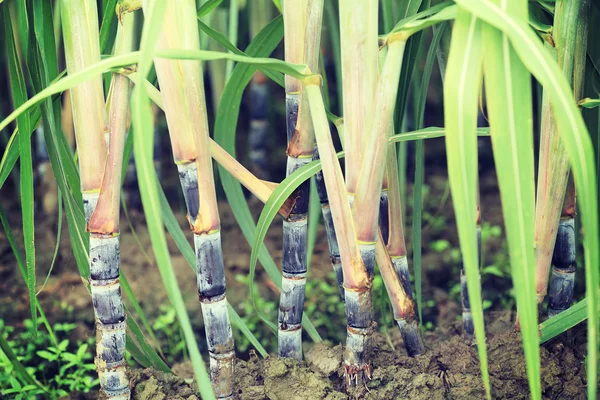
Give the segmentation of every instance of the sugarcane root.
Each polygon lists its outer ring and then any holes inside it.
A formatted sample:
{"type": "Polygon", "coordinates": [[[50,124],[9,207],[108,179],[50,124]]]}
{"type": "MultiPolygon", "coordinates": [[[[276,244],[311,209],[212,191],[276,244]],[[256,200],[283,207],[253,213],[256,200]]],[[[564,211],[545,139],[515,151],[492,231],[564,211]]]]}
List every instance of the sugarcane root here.
{"type": "Polygon", "coordinates": [[[372,379],[372,374],[371,368],[369,364],[361,364],[359,365],[344,365],[344,379],[348,388],[359,385],[359,382],[365,382],[365,386],[367,381],[372,379]]]}

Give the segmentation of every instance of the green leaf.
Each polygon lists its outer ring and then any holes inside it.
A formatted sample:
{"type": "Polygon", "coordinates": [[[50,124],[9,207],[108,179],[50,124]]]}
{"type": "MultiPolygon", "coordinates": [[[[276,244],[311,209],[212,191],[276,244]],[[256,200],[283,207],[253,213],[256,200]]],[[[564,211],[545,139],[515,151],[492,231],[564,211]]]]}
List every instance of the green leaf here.
{"type": "MultiPolygon", "coordinates": [[[[35,261],[34,218],[34,196],[32,154],[30,136],[25,134],[19,136],[20,164],[20,186],[23,232],[26,261],[27,277],[26,281],[29,293],[30,309],[32,317],[34,331],[37,331],[37,317],[35,297],[36,288],[35,261]]],[[[12,21],[7,10],[3,9],[8,65],[10,76],[11,90],[14,106],[19,106],[27,101],[27,92],[24,75],[21,69],[13,33],[12,21]]],[[[17,120],[17,126],[21,132],[30,132],[33,128],[29,125],[30,121],[28,114],[23,114],[17,120]]]]}
{"type": "Polygon", "coordinates": [[[108,53],[113,46],[116,34],[117,28],[116,8],[117,0],[107,0],[104,9],[101,26],[99,34],[100,50],[103,53],[108,53]]]}
{"type": "Polygon", "coordinates": [[[598,201],[593,146],[582,117],[574,101],[570,86],[555,62],[526,22],[512,17],[500,8],[490,3],[473,0],[457,0],[457,3],[464,7],[489,24],[494,26],[508,36],[515,51],[527,68],[543,86],[549,95],[553,109],[562,110],[555,114],[559,134],[569,156],[578,193],[579,207],[584,234],[584,250],[586,278],[586,292],[589,305],[588,312],[588,365],[587,370],[589,398],[596,398],[597,393],[598,361],[598,332],[599,276],[600,272],[599,261],[600,240],[598,233],[598,201]]]}
{"type": "Polygon", "coordinates": [[[456,18],[458,8],[454,5],[452,1],[445,1],[434,6],[428,8],[416,14],[407,17],[398,22],[389,35],[394,33],[403,32],[408,36],[426,28],[441,22],[456,18]]]}
{"type": "MultiPolygon", "coordinates": [[[[423,140],[416,141],[415,160],[415,178],[413,188],[413,261],[415,280],[415,290],[417,307],[420,324],[422,324],[422,267],[421,263],[422,247],[422,190],[424,179],[425,158],[424,153],[424,145],[423,140]]],[[[416,94],[415,100],[417,109],[415,120],[417,129],[422,129],[424,124],[424,118],[427,95],[431,74],[439,45],[447,26],[447,22],[443,22],[440,26],[434,33],[432,41],[428,51],[427,57],[421,80],[421,85],[416,94]]]]}
{"type": "Polygon", "coordinates": [[[223,0],[208,0],[200,7],[197,13],[197,17],[200,19],[207,15],[221,4],[223,0]]]}
{"type": "MultiPolygon", "coordinates": [[[[177,280],[172,266],[164,232],[158,194],[156,188],[156,173],[154,169],[153,154],[153,142],[154,136],[153,117],[146,91],[145,85],[136,85],[132,93],[131,115],[134,138],[134,155],[139,186],[153,249],[159,271],[170,300],[176,312],[187,346],[202,397],[206,399],[215,399],[207,371],[201,356],[177,280]]],[[[162,25],[166,2],[160,1],[151,1],[145,9],[145,22],[142,35],[138,68],[138,73],[142,82],[149,73],[162,25]]]]}
{"type": "Polygon", "coordinates": [[[579,105],[585,108],[594,108],[600,106],[600,99],[596,99],[586,98],[584,99],[582,99],[579,103],[579,105]]]}
{"type": "Polygon", "coordinates": [[[19,360],[6,339],[3,334],[0,334],[0,348],[4,353],[10,362],[12,367],[20,378],[27,383],[33,385],[47,393],[48,393],[48,389],[41,385],[32,375],[27,372],[27,370],[19,360]]]}
{"type": "Polygon", "coordinates": [[[444,83],[444,110],[446,129],[446,142],[449,180],[452,194],[463,261],[467,279],[468,292],[472,311],[481,371],[487,398],[491,398],[482,303],[477,250],[476,217],[477,165],[477,138],[475,134],[478,114],[478,99],[481,83],[483,53],[481,35],[481,23],[469,12],[459,9],[452,34],[452,39],[444,83]]]}
{"type": "Polygon", "coordinates": [[[561,312],[560,314],[548,319],[541,324],[540,325],[540,333],[541,331],[540,343],[544,343],[561,334],[587,319],[588,311],[588,302],[586,297],[584,299],[566,310],[561,312]]]}

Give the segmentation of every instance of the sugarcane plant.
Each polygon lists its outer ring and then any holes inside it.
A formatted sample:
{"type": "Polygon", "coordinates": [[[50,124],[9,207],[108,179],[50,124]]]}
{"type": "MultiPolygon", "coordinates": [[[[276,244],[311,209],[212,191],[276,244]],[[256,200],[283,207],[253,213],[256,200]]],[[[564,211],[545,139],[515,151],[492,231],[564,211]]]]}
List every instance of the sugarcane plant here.
{"type": "MultiPolygon", "coordinates": [[[[539,166],[535,222],[536,258],[536,289],[538,308],[549,294],[548,315],[553,316],[568,308],[571,304],[576,273],[575,188],[573,180],[569,180],[570,163],[565,146],[558,132],[555,115],[556,111],[551,107],[548,95],[544,92],[542,107],[539,166]],[[550,275],[550,264],[554,266],[550,275]]],[[[574,98],[577,102],[583,97],[588,29],[587,22],[590,9],[590,1],[586,0],[556,3],[554,11],[554,25],[552,31],[545,36],[545,45],[556,58],[563,73],[572,86],[574,98]]]]}
{"type": "MultiPolygon", "coordinates": [[[[305,182],[300,187],[296,196],[296,202],[289,216],[283,222],[282,275],[282,287],[279,308],[278,333],[279,356],[302,359],[302,318],[304,307],[307,265],[306,260],[308,213],[309,182],[305,182]]],[[[313,134],[302,123],[300,106],[302,101],[301,82],[293,76],[285,76],[286,103],[287,157],[286,175],[291,174],[311,161],[313,150],[313,134]]],[[[292,2],[286,1],[283,5],[283,10],[285,33],[285,60],[290,63],[303,64],[306,58],[306,51],[307,15],[309,0],[292,2]]],[[[320,20],[314,28],[320,32],[320,20]]]]}
{"type": "MultiPolygon", "coordinates": [[[[100,380],[100,386],[108,399],[129,399],[130,390],[125,357],[126,329],[126,319],[121,296],[120,277],[119,226],[121,173],[127,120],[130,82],[121,74],[114,74],[111,88],[109,120],[107,124],[104,106],[104,94],[99,74],[92,82],[80,85],[71,90],[75,130],[79,154],[83,203],[89,234],[90,285],[96,320],[96,367],[100,380]]],[[[74,73],[100,60],[100,56],[96,6],[90,2],[81,3],[63,0],[61,7],[67,69],[69,73],[74,73]]],[[[122,21],[117,40],[116,52],[122,54],[130,52],[132,48],[133,19],[127,18],[122,21]]]]}
{"type": "MultiPolygon", "coordinates": [[[[198,293],[201,304],[210,359],[210,372],[213,389],[217,398],[230,398],[233,390],[233,365],[235,356],[233,339],[227,306],[225,274],[221,244],[221,233],[213,173],[207,112],[203,80],[203,69],[200,60],[169,60],[156,57],[154,61],[161,92],[175,160],[186,205],[190,227],[194,235],[198,293]]],[[[198,50],[200,45],[195,0],[182,0],[168,3],[159,40],[159,49],[177,49],[198,50]]]]}

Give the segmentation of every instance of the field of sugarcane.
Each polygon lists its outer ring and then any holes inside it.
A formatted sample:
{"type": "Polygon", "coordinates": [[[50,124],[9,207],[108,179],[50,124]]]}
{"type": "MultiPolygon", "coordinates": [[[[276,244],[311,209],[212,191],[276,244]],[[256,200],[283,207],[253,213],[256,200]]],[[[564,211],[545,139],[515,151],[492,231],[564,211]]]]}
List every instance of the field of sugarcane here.
{"type": "Polygon", "coordinates": [[[0,398],[15,399],[506,399],[598,399],[600,256],[598,181],[600,140],[600,3],[585,0],[0,0],[0,151],[0,398]]]}

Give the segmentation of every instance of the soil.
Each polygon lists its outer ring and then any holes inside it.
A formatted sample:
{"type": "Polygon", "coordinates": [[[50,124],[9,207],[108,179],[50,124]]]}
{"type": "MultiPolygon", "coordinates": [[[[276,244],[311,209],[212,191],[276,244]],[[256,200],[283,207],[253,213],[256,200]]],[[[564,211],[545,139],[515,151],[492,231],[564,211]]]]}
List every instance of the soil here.
{"type": "MultiPolygon", "coordinates": [[[[456,266],[442,253],[432,251],[427,244],[440,239],[447,240],[452,248],[457,248],[458,242],[451,200],[440,201],[447,189],[447,178],[443,169],[435,166],[445,164],[444,158],[427,159],[429,191],[424,211],[434,218],[442,218],[444,222],[442,230],[424,222],[423,237],[423,298],[433,304],[424,306],[424,320],[432,323],[436,330],[425,332],[426,354],[417,358],[406,357],[398,330],[391,328],[388,334],[374,333],[371,354],[372,377],[365,385],[348,388],[343,376],[342,347],[329,331],[319,330],[328,344],[312,344],[306,337],[304,362],[272,357],[261,359],[252,352],[238,353],[234,398],[239,399],[345,399],[349,398],[382,399],[469,399],[485,398],[476,348],[471,341],[463,337],[459,319],[460,305],[448,291],[458,280],[456,266]]],[[[528,387],[520,337],[513,329],[512,313],[504,311],[497,299],[511,288],[510,278],[483,277],[482,283],[485,296],[493,303],[486,315],[487,348],[493,397],[500,399],[528,399],[528,387]]],[[[94,335],[91,298],[82,284],[71,250],[65,222],[56,264],[44,289],[38,296],[50,322],[77,322],[73,337],[84,340],[94,335]]],[[[139,302],[151,322],[161,313],[160,306],[169,302],[151,252],[151,244],[142,213],[130,210],[137,237],[133,235],[126,219],[121,220],[121,245],[122,267],[139,302]]],[[[584,327],[578,327],[567,335],[541,346],[543,395],[545,399],[585,399],[585,368],[586,340],[584,327]]],[[[235,307],[249,296],[247,284],[237,281],[236,275],[247,275],[250,250],[226,202],[219,202],[229,302],[235,307]]],[[[133,399],[199,399],[192,380],[192,369],[187,363],[173,366],[176,376],[147,369],[132,370],[133,399]]],[[[7,241],[2,231],[0,241],[0,317],[19,332],[29,314],[28,294],[7,241]]],[[[169,239],[172,264],[193,325],[199,336],[199,345],[204,346],[202,323],[197,300],[195,275],[173,242],[169,239]]],[[[52,260],[56,237],[56,222],[50,217],[36,221],[37,276],[39,286],[45,278],[52,260]]],[[[502,227],[502,215],[494,171],[480,171],[480,186],[483,220],[502,227]]],[[[322,280],[334,288],[324,229],[320,227],[309,279],[322,280]]],[[[0,202],[7,212],[18,242],[22,243],[18,204],[6,194],[11,190],[4,187],[0,202]]],[[[265,242],[277,264],[281,261],[281,223],[275,220],[267,235],[265,242]]],[[[256,280],[262,296],[278,299],[278,291],[263,270],[258,267],[256,280]]],[[[490,257],[504,250],[503,237],[489,239],[486,250],[490,257]]],[[[180,225],[187,233],[187,222],[182,212],[175,212],[180,225]]],[[[251,208],[256,218],[263,207],[251,199],[251,208]]],[[[81,395],[73,393],[71,399],[95,398],[96,394],[81,395]]],[[[342,318],[337,324],[342,332],[346,323],[342,318]]],[[[407,236],[409,249],[411,234],[409,230],[407,236]]],[[[405,226],[412,226],[409,218],[405,226]]],[[[409,204],[406,214],[411,215],[409,204]]]]}
{"type": "MultiPolygon", "coordinates": [[[[362,386],[349,386],[343,377],[342,346],[315,344],[306,352],[304,362],[274,357],[263,359],[252,357],[247,361],[237,360],[234,398],[242,400],[266,399],[275,400],[305,400],[312,399],[335,400],[360,398],[365,399],[478,399],[485,398],[476,349],[471,341],[458,335],[448,336],[438,330],[427,335],[430,344],[436,343],[425,355],[415,358],[404,355],[402,350],[394,350],[384,336],[379,334],[374,335],[371,355],[372,377],[362,386]]],[[[520,338],[513,328],[509,312],[494,325],[502,332],[490,335],[488,342],[489,370],[493,399],[529,399],[529,391],[520,338]]],[[[585,343],[578,346],[568,345],[561,340],[541,347],[541,376],[544,399],[586,399],[585,370],[581,362],[585,350],[585,343]]],[[[133,379],[133,400],[169,399],[194,400],[198,398],[192,388],[194,384],[187,384],[185,379],[149,369],[135,371],[133,379]]],[[[401,348],[401,339],[394,337],[393,345],[396,349],[401,348]]]]}

